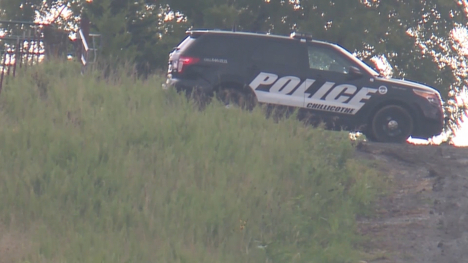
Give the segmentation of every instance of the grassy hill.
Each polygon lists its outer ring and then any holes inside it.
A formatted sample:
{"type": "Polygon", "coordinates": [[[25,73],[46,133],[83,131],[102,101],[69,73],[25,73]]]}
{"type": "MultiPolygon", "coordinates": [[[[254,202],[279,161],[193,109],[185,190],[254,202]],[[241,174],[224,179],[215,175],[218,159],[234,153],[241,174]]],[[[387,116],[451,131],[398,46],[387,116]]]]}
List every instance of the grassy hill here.
{"type": "Polygon", "coordinates": [[[225,108],[214,102],[200,112],[181,95],[161,89],[162,77],[155,76],[147,80],[139,80],[121,71],[104,80],[98,71],[85,76],[79,75],[79,64],[49,63],[23,71],[13,80],[9,80],[0,97],[0,252],[5,262],[205,262],[355,262],[358,258],[357,244],[361,239],[355,232],[355,216],[366,211],[378,190],[376,173],[366,165],[351,158],[354,150],[347,133],[331,132],[305,126],[294,119],[285,119],[277,122],[266,118],[260,108],[250,112],[225,108]]]}

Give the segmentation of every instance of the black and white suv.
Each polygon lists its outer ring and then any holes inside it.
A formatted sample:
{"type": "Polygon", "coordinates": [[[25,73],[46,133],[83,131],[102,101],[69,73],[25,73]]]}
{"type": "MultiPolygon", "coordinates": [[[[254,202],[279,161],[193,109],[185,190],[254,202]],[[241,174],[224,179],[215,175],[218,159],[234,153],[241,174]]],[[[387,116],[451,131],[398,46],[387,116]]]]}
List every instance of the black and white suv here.
{"type": "Polygon", "coordinates": [[[335,44],[314,40],[309,35],[295,34],[288,36],[214,30],[188,30],[188,35],[169,55],[167,81],[163,86],[167,89],[173,87],[180,91],[192,92],[194,88],[205,94],[233,94],[247,101],[252,100],[257,103],[290,107],[297,109],[304,115],[316,117],[325,123],[333,123],[333,127],[350,131],[361,131],[371,140],[383,142],[405,142],[409,137],[426,139],[441,134],[444,123],[444,117],[441,97],[438,91],[428,86],[409,81],[393,79],[384,77],[343,48],[335,44]]]}

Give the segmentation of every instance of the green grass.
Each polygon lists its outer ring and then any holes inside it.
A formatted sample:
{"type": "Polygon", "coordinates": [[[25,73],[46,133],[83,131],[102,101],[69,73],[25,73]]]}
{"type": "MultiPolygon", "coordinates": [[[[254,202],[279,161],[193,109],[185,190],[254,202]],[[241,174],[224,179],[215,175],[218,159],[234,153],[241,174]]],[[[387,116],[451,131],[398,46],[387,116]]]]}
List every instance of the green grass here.
{"type": "Polygon", "coordinates": [[[200,112],[181,95],[161,89],[162,77],[155,76],[145,81],[118,73],[106,81],[96,72],[80,77],[78,65],[50,63],[23,71],[13,80],[9,80],[0,97],[0,223],[0,229],[26,247],[10,257],[18,262],[205,262],[355,262],[358,258],[357,244],[362,239],[356,234],[355,215],[365,212],[376,193],[375,172],[352,158],[354,149],[346,132],[331,132],[305,126],[291,117],[277,122],[266,118],[260,108],[250,112],[225,108],[215,102],[200,112]]]}

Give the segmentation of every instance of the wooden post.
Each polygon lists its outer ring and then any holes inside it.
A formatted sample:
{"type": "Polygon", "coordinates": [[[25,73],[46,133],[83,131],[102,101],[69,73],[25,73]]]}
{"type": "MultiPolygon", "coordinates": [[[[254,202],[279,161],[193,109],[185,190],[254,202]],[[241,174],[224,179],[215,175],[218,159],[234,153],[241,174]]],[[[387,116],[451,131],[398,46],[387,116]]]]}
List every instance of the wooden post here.
{"type": "Polygon", "coordinates": [[[80,29],[82,30],[83,34],[85,37],[86,42],[89,43],[90,25],[90,21],[86,13],[82,13],[81,15],[80,24],[80,29]]]}

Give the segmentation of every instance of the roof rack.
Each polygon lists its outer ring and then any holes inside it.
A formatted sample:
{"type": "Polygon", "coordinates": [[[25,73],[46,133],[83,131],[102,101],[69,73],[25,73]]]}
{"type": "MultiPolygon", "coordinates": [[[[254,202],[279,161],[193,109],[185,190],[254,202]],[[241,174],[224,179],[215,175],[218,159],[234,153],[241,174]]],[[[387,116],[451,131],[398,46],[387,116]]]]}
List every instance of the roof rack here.
{"type": "Polygon", "coordinates": [[[293,33],[290,34],[290,37],[295,39],[299,39],[303,41],[311,41],[313,38],[311,34],[309,34],[293,32],[293,33]]]}

